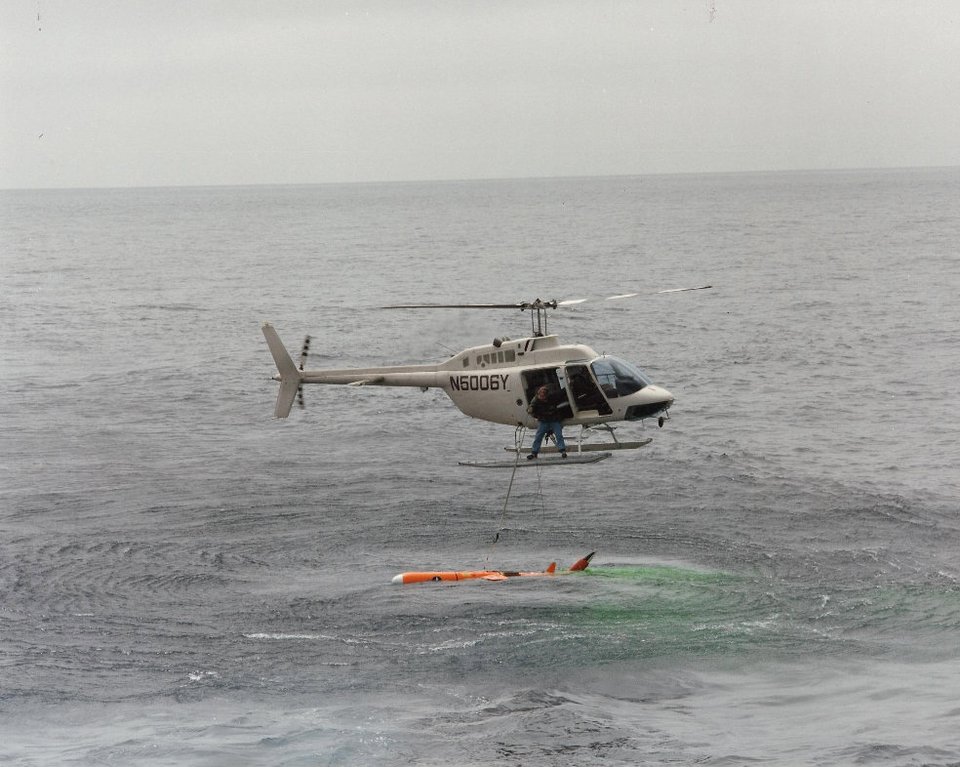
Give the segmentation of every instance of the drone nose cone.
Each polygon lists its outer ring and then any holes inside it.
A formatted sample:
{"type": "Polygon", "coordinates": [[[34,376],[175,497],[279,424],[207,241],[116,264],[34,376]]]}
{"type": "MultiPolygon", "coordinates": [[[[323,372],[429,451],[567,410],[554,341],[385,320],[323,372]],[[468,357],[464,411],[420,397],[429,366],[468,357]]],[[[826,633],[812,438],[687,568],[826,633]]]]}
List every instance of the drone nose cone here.
{"type": "Polygon", "coordinates": [[[398,574],[391,579],[391,583],[396,584],[402,584],[403,582],[403,576],[402,574],[398,574]]]}

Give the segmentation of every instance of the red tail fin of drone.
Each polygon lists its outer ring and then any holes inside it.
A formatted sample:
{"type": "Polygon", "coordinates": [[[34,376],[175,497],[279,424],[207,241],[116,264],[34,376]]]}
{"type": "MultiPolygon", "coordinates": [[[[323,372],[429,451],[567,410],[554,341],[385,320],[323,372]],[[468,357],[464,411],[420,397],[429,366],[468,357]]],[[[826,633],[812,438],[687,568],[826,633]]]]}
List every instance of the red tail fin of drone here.
{"type": "Polygon", "coordinates": [[[569,569],[570,572],[586,570],[595,552],[592,552],[580,559],[572,565],[569,569]]]}
{"type": "Polygon", "coordinates": [[[549,574],[553,574],[556,570],[556,562],[551,562],[544,572],[549,574]]]}

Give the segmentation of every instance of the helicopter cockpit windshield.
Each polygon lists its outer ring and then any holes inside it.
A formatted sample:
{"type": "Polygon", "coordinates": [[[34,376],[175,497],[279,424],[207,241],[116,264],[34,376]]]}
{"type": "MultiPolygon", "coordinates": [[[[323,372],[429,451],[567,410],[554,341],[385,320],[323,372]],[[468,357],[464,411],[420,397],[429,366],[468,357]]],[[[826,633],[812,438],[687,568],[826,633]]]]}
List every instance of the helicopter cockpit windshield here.
{"type": "Polygon", "coordinates": [[[647,386],[652,384],[645,374],[633,365],[615,357],[606,356],[595,360],[591,364],[592,371],[605,397],[611,399],[632,394],[647,386]]]}

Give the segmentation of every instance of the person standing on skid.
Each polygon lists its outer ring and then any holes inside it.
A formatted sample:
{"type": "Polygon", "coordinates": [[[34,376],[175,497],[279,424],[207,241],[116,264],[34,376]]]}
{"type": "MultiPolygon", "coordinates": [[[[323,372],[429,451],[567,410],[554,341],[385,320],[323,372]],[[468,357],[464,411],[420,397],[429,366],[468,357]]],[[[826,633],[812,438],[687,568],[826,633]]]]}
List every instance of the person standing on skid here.
{"type": "Polygon", "coordinates": [[[531,453],[527,456],[528,460],[536,459],[545,435],[552,431],[557,445],[563,458],[567,458],[566,448],[558,412],[558,402],[555,397],[551,397],[549,388],[545,385],[538,388],[536,395],[528,408],[528,412],[538,420],[538,426],[532,446],[531,453]]]}

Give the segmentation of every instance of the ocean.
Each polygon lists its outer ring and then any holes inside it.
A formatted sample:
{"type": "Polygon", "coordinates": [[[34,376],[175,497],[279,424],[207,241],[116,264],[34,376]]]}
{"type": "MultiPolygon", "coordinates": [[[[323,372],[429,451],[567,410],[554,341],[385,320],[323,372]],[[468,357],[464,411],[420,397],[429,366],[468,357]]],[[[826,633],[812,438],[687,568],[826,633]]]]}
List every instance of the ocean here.
{"type": "Polygon", "coordinates": [[[0,763],[15,765],[960,765],[960,278],[960,168],[373,184],[0,192],[0,763]],[[437,362],[466,347],[529,334],[529,315],[507,310],[383,311],[383,304],[592,298],[640,292],[633,300],[585,302],[551,314],[550,332],[631,361],[676,397],[669,422],[623,425],[620,439],[653,437],[653,443],[594,465],[518,470],[508,497],[509,472],[464,468],[457,461],[504,457],[514,429],[467,418],[438,390],[314,386],[286,421],[272,418],[278,384],[259,326],[269,320],[295,356],[306,333],[313,337],[309,368],[437,362]],[[596,550],[590,570],[565,577],[397,586],[390,579],[402,570],[563,567],[596,550]],[[708,284],[712,290],[659,294],[659,290],[708,284]]]}

